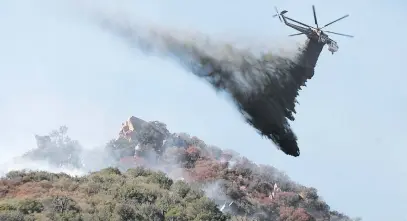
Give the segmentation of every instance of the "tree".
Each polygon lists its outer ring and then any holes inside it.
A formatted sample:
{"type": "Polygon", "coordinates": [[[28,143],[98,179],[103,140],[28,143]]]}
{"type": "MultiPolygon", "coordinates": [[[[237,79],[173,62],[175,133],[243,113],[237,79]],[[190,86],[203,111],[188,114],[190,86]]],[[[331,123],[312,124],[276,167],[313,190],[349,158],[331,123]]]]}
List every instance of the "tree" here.
{"type": "Polygon", "coordinates": [[[317,189],[310,187],[312,188],[305,188],[304,192],[303,190],[302,192],[302,196],[306,198],[307,199],[313,200],[317,200],[319,197],[317,191],[317,189]]]}
{"type": "Polygon", "coordinates": [[[195,162],[199,159],[201,152],[202,151],[198,148],[194,146],[190,146],[186,149],[185,162],[184,166],[187,168],[193,168],[195,166],[195,162]]]}
{"type": "Polygon", "coordinates": [[[130,141],[124,138],[119,137],[121,138],[110,140],[106,145],[106,147],[105,147],[110,154],[111,156],[117,160],[126,156],[134,156],[135,152],[135,147],[136,143],[134,141],[130,141]]]}
{"type": "Polygon", "coordinates": [[[221,172],[220,165],[216,161],[206,160],[199,160],[195,162],[195,166],[193,170],[194,175],[194,179],[197,181],[207,181],[215,179],[218,177],[220,170],[221,172]]]}
{"type": "Polygon", "coordinates": [[[140,145],[147,146],[151,146],[160,156],[163,152],[163,142],[164,140],[169,134],[165,124],[155,121],[154,122],[150,122],[146,124],[143,124],[142,128],[138,131],[137,136],[138,144],[140,145]]]}
{"type": "Polygon", "coordinates": [[[23,155],[23,158],[28,158],[32,160],[46,160],[50,163],[56,166],[72,166],[78,168],[82,167],[83,164],[80,156],[82,148],[78,141],[72,139],[67,135],[68,129],[66,126],[61,126],[58,130],[54,130],[46,136],[41,136],[35,135],[37,142],[38,147],[30,151],[23,155]]]}

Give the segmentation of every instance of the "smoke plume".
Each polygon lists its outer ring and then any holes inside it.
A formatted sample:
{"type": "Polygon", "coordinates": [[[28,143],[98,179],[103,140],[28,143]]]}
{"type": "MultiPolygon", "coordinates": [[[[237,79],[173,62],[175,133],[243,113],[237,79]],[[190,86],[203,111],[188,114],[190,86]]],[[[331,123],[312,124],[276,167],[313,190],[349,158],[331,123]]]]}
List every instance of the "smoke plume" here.
{"type": "Polygon", "coordinates": [[[117,21],[113,19],[105,19],[100,22],[102,28],[126,40],[130,44],[140,49],[147,54],[168,57],[176,61],[199,78],[211,84],[215,90],[225,93],[230,96],[247,123],[256,129],[258,133],[273,141],[284,153],[296,157],[301,154],[297,142],[297,138],[290,126],[288,120],[294,121],[296,98],[301,86],[305,86],[305,82],[313,76],[315,64],[323,46],[307,41],[304,47],[296,49],[294,56],[264,53],[257,55],[249,50],[240,49],[229,44],[219,44],[202,35],[171,31],[160,28],[154,28],[117,21]]]}

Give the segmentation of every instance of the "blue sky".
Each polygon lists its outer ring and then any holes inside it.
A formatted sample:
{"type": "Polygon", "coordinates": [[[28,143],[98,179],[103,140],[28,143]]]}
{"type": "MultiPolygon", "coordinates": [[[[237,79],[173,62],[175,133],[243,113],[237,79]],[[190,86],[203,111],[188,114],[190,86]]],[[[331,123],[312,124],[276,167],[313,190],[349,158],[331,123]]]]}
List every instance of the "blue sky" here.
{"type": "MultiPolygon", "coordinates": [[[[313,25],[311,4],[315,4],[320,24],[329,22],[347,13],[352,16],[326,29],[355,35],[354,39],[332,36],[339,44],[339,52],[333,56],[325,49],[320,57],[314,77],[300,94],[296,120],[292,125],[299,139],[301,154],[300,158],[292,158],[275,149],[271,142],[260,137],[252,128],[245,124],[231,102],[218,95],[208,86],[169,60],[145,56],[116,37],[100,29],[77,14],[77,4],[67,0],[56,3],[48,0],[36,1],[0,0],[0,135],[1,161],[34,147],[33,133],[45,133],[62,124],[67,124],[72,136],[89,148],[102,144],[117,135],[121,123],[132,114],[148,120],[164,121],[172,131],[185,131],[219,147],[234,149],[256,162],[274,165],[302,184],[315,187],[332,208],[370,221],[389,220],[406,220],[404,212],[407,208],[407,164],[405,160],[407,141],[403,136],[407,130],[407,90],[403,85],[407,80],[403,65],[407,31],[397,25],[407,22],[406,5],[403,1],[290,1],[266,1],[262,0],[242,1],[189,1],[173,0],[127,1],[81,1],[93,6],[128,14],[134,19],[144,18],[165,25],[186,29],[193,28],[209,35],[238,36],[266,39],[281,38],[295,32],[272,17],[274,5],[289,11],[287,15],[313,25]]],[[[286,42],[306,40],[300,36],[286,42]]]]}

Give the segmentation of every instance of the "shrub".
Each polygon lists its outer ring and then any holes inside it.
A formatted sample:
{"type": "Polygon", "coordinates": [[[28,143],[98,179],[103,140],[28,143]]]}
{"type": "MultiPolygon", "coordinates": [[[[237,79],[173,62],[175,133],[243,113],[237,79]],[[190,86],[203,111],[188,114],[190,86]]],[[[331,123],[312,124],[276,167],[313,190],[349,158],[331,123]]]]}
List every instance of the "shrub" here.
{"type": "Polygon", "coordinates": [[[135,220],[136,218],[135,209],[129,205],[125,204],[117,204],[114,211],[116,215],[121,219],[119,220],[135,220]]]}
{"type": "Polygon", "coordinates": [[[26,221],[24,217],[24,214],[20,212],[16,211],[1,211],[0,214],[0,220],[3,221],[26,221]]]}
{"type": "Polygon", "coordinates": [[[227,220],[227,216],[225,215],[218,209],[216,204],[212,201],[205,197],[196,200],[188,204],[186,209],[186,213],[189,220],[214,220],[225,221],[227,220]]]}
{"type": "Polygon", "coordinates": [[[124,200],[132,200],[136,202],[141,204],[144,203],[154,203],[157,198],[156,194],[149,190],[144,189],[139,186],[132,184],[125,184],[120,190],[120,197],[124,200]]]}
{"type": "Polygon", "coordinates": [[[126,175],[134,178],[141,176],[150,176],[152,173],[153,172],[143,167],[136,167],[134,168],[128,169],[126,173],[126,175]]]}
{"type": "Polygon", "coordinates": [[[182,181],[177,181],[171,186],[171,190],[179,196],[183,198],[188,194],[191,189],[189,185],[182,181]]]}
{"type": "Polygon", "coordinates": [[[154,204],[148,203],[144,203],[138,206],[137,207],[137,212],[139,219],[144,220],[165,221],[164,220],[164,211],[159,208],[154,204]]]}
{"type": "Polygon", "coordinates": [[[153,172],[149,177],[152,182],[159,184],[160,187],[166,189],[170,189],[170,188],[173,183],[172,179],[168,178],[165,173],[164,173],[160,171],[158,172],[153,172]]]}
{"type": "Polygon", "coordinates": [[[24,214],[39,213],[43,211],[44,209],[44,207],[42,203],[36,200],[29,199],[25,199],[19,202],[18,201],[17,207],[20,212],[24,214]]]}
{"type": "Polygon", "coordinates": [[[67,196],[56,196],[52,198],[52,202],[51,207],[52,211],[56,213],[63,213],[71,211],[76,213],[80,211],[80,208],[78,207],[76,202],[71,198],[67,196]]]}
{"type": "Polygon", "coordinates": [[[295,209],[294,207],[281,207],[280,210],[280,216],[279,221],[314,221],[315,219],[306,212],[303,208],[299,208],[295,209]]]}

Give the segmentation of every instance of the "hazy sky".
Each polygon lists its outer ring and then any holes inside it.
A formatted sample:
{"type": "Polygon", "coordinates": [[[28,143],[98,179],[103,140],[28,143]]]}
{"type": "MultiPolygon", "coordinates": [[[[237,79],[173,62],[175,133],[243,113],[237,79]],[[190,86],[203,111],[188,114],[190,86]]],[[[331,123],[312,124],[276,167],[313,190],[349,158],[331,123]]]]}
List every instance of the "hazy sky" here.
{"type": "Polygon", "coordinates": [[[70,128],[70,135],[89,148],[99,145],[116,136],[122,122],[132,115],[148,120],[164,121],[172,132],[185,131],[219,147],[234,149],[256,162],[274,165],[302,184],[315,187],[332,208],[353,216],[362,216],[366,221],[407,220],[404,212],[407,208],[407,164],[404,160],[407,153],[407,139],[402,137],[407,129],[407,90],[403,85],[407,80],[404,68],[407,35],[407,30],[398,26],[407,22],[406,5],[403,1],[286,1],[254,0],[250,1],[212,0],[200,1],[162,0],[136,1],[122,0],[86,1],[91,8],[96,6],[123,14],[128,13],[132,19],[147,19],[160,24],[186,29],[192,28],[211,35],[234,36],[266,39],[287,38],[287,42],[304,41],[304,37],[289,39],[286,35],[296,32],[272,17],[274,4],[281,10],[286,9],[289,16],[313,25],[311,5],[315,3],[320,26],[348,13],[350,17],[326,29],[356,35],[354,39],[331,35],[339,43],[339,50],[333,57],[325,48],[318,62],[315,76],[300,93],[296,119],[292,125],[299,139],[301,156],[297,158],[290,157],[277,150],[270,141],[261,138],[252,128],[245,124],[231,102],[215,93],[210,87],[169,60],[145,56],[116,37],[102,30],[82,17],[73,1],[36,1],[0,0],[0,144],[2,161],[35,147],[33,133],[44,134],[64,123],[70,128]]]}

